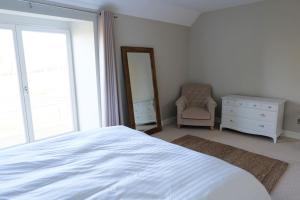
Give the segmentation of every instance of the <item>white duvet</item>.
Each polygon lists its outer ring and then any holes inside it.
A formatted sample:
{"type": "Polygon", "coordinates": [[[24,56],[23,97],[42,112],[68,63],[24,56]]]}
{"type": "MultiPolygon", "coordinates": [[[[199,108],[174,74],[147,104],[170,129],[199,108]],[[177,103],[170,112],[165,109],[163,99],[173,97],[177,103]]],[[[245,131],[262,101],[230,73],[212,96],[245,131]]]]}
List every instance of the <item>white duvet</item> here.
{"type": "Polygon", "coordinates": [[[154,138],[134,130],[121,126],[65,135],[38,142],[0,151],[0,199],[23,200],[67,200],[85,199],[114,200],[124,199],[129,200],[270,200],[269,195],[261,184],[251,175],[243,170],[226,163],[218,159],[175,145],[154,138]]]}

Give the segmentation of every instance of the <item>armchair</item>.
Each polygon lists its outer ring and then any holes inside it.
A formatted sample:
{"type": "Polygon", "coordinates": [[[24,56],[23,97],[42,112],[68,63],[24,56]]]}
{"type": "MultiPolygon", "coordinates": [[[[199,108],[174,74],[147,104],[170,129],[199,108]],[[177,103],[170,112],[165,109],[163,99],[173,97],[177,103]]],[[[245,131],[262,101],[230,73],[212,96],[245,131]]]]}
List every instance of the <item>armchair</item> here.
{"type": "Polygon", "coordinates": [[[181,96],[176,102],[177,110],[177,125],[180,129],[181,125],[202,126],[209,126],[213,131],[215,120],[215,110],[217,105],[211,96],[211,88],[209,85],[197,84],[187,84],[182,87],[181,96]]]}

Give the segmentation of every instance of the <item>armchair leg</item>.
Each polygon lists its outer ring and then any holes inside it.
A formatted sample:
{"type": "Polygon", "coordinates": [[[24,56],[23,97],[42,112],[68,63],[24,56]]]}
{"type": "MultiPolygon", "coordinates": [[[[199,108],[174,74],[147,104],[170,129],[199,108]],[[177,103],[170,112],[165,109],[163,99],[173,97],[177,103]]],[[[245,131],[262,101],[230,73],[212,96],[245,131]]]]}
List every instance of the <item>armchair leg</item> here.
{"type": "Polygon", "coordinates": [[[213,130],[214,130],[214,126],[210,126],[210,129],[213,130]]]}
{"type": "Polygon", "coordinates": [[[181,128],[181,125],[179,124],[176,125],[178,126],[176,127],[181,128]]]}

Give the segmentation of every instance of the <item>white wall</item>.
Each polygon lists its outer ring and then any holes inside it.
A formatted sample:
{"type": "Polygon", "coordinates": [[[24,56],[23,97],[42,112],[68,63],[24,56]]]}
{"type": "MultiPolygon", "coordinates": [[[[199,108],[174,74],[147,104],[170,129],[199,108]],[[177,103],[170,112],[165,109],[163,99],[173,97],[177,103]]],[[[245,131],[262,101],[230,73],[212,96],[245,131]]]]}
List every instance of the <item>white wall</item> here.
{"type": "Polygon", "coordinates": [[[218,97],[234,93],[272,97],[284,98],[288,100],[286,107],[284,127],[287,130],[300,132],[300,126],[296,124],[296,120],[300,115],[300,94],[299,90],[300,80],[300,0],[266,0],[254,4],[226,9],[208,13],[200,16],[191,29],[190,38],[190,54],[189,77],[189,81],[209,83],[213,86],[214,94],[218,97]]]}
{"type": "Polygon", "coordinates": [[[154,48],[158,87],[162,119],[165,119],[176,115],[175,101],[179,95],[180,87],[187,79],[188,48],[188,40],[189,28],[182,26],[144,19],[122,15],[118,15],[119,17],[115,23],[115,35],[116,41],[117,61],[120,83],[120,87],[122,95],[124,111],[124,117],[126,118],[127,114],[125,96],[124,82],[123,67],[121,61],[120,46],[150,47],[154,48]]]}

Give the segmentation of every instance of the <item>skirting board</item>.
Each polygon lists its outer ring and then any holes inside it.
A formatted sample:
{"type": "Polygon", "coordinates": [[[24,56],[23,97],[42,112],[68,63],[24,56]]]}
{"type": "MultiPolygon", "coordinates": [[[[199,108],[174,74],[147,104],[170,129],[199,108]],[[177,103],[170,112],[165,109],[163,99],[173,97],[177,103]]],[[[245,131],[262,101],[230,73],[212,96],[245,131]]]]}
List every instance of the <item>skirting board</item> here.
{"type": "Polygon", "coordinates": [[[283,132],[282,136],[286,137],[300,140],[300,133],[286,130],[283,130],[283,132]]]}
{"type": "MultiPolygon", "coordinates": [[[[283,132],[282,136],[286,137],[300,140],[300,133],[286,130],[283,130],[283,132]]],[[[162,122],[162,125],[165,126],[172,124],[174,124],[176,121],[176,117],[171,117],[166,119],[165,118],[162,122]]],[[[216,118],[216,123],[220,123],[221,121],[221,119],[217,117],[216,118]]]]}

